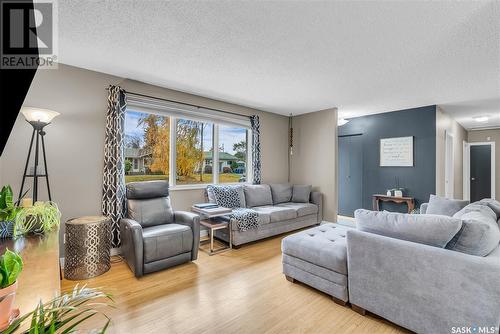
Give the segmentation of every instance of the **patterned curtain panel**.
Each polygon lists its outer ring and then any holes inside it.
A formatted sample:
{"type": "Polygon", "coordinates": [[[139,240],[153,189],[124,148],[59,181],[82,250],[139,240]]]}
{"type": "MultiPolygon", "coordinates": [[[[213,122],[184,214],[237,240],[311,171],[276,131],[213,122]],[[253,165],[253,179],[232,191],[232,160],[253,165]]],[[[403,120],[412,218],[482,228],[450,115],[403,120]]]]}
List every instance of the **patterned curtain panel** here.
{"type": "Polygon", "coordinates": [[[261,184],[261,161],[260,138],[260,123],[258,115],[252,115],[250,119],[252,130],[252,155],[253,177],[253,184],[261,184]]]}
{"type": "Polygon", "coordinates": [[[125,209],[124,148],[124,130],[126,103],[126,98],[125,91],[118,86],[109,86],[108,105],[106,119],[104,154],[103,184],[102,203],[102,214],[111,218],[112,224],[112,230],[113,238],[112,243],[113,247],[120,247],[119,223],[120,219],[124,217],[125,209]]]}

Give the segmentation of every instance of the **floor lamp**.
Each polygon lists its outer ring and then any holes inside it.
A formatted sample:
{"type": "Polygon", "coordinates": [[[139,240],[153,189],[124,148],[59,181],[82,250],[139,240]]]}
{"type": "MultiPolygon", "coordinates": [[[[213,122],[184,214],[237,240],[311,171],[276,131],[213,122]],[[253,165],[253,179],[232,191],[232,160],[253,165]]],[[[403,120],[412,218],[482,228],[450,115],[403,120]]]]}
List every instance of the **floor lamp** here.
{"type": "Polygon", "coordinates": [[[27,122],[31,124],[33,128],[28,154],[24,170],[22,182],[20,191],[19,198],[23,195],[23,191],[26,178],[33,178],[33,201],[36,202],[38,195],[38,179],[45,176],[47,187],[48,197],[51,202],[51,196],[48,173],[44,137],[46,133],[43,128],[51,123],[52,119],[59,115],[59,113],[51,110],[28,107],[23,107],[21,111],[23,114],[27,122]],[[33,173],[27,173],[34,142],[35,140],[34,157],[34,164],[33,173]],[[40,147],[41,145],[44,170],[44,174],[38,174],[39,156],[40,147]]]}

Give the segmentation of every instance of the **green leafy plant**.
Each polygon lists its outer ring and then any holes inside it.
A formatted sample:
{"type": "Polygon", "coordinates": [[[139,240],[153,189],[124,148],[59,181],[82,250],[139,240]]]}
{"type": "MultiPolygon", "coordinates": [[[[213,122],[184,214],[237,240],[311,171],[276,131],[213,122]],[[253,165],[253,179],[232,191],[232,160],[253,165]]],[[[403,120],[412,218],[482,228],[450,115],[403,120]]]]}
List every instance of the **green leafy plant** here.
{"type": "Polygon", "coordinates": [[[45,233],[51,231],[60,225],[61,214],[55,202],[47,202],[36,202],[32,207],[24,208],[18,213],[15,219],[14,230],[14,236],[20,236],[31,232],[38,233],[45,233]]]}
{"type": "Polygon", "coordinates": [[[0,285],[0,289],[3,289],[15,283],[19,275],[23,268],[23,263],[22,259],[19,254],[16,253],[7,249],[4,254],[0,256],[0,279],[1,277],[0,285]]]}
{"type": "Polygon", "coordinates": [[[41,301],[35,309],[16,320],[2,334],[9,334],[16,333],[23,323],[29,323],[29,329],[23,331],[20,333],[31,334],[51,334],[58,333],[62,334],[73,333],[77,331],[77,327],[94,316],[101,314],[106,320],[103,326],[91,333],[105,333],[110,323],[110,317],[97,309],[103,307],[109,307],[113,306],[113,301],[111,296],[93,288],[88,288],[84,286],[80,289],[77,284],[71,292],[55,298],[44,305],[41,301]],[[95,300],[102,300],[101,302],[95,300]]]}
{"type": "Polygon", "coordinates": [[[14,221],[17,215],[23,208],[16,206],[13,201],[13,194],[12,189],[9,184],[5,186],[3,186],[0,192],[0,221],[14,221]]]}

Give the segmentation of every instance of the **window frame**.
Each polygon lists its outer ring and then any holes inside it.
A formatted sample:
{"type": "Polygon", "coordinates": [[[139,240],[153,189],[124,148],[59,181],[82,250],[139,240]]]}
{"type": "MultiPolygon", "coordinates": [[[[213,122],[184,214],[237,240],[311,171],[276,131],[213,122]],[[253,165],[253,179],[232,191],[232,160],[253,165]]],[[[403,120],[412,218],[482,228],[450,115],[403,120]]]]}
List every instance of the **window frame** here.
{"type": "Polygon", "coordinates": [[[216,184],[230,185],[245,184],[251,184],[253,180],[252,142],[252,132],[250,127],[241,124],[222,121],[217,122],[217,119],[209,119],[193,117],[182,115],[180,116],[156,109],[150,110],[144,107],[132,104],[128,104],[125,112],[133,111],[142,113],[153,114],[170,118],[170,124],[169,143],[170,147],[169,152],[169,176],[168,174],[169,189],[174,191],[179,190],[204,189],[207,185],[216,184]],[[176,131],[178,119],[183,119],[213,124],[213,136],[212,175],[212,183],[177,184],[176,155],[176,131]],[[219,127],[220,125],[246,129],[247,152],[246,167],[246,182],[219,183],[219,168],[215,168],[219,163],[219,127]]]}

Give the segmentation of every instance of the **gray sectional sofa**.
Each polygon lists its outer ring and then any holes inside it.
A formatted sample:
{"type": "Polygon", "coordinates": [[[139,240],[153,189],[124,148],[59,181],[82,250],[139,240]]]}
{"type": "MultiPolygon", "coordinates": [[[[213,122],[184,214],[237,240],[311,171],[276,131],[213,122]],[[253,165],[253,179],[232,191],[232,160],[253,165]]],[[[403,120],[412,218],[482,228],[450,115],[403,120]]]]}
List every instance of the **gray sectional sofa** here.
{"type": "Polygon", "coordinates": [[[343,227],[336,224],[326,224],[294,234],[283,239],[283,272],[290,281],[298,280],[332,296],[336,302],[343,304],[349,301],[354,309],[363,314],[367,310],[418,333],[457,333],[469,330],[473,333],[498,333],[500,324],[500,202],[489,199],[470,204],[431,198],[430,204],[423,205],[422,214],[416,215],[360,210],[356,211],[356,228],[343,227]],[[429,209],[434,214],[425,214],[429,209]]]}
{"type": "MultiPolygon", "coordinates": [[[[232,240],[233,245],[237,246],[254,241],[288,232],[321,223],[323,216],[323,198],[321,192],[311,191],[311,186],[303,185],[279,184],[262,184],[258,185],[235,185],[239,193],[240,201],[242,207],[249,208],[256,211],[258,215],[259,224],[258,228],[241,231],[236,221],[231,220],[232,240]]],[[[229,237],[226,230],[218,230],[215,235],[219,238],[228,241],[229,237]]],[[[206,193],[208,202],[216,203],[218,201],[208,187],[206,193]]]]}

